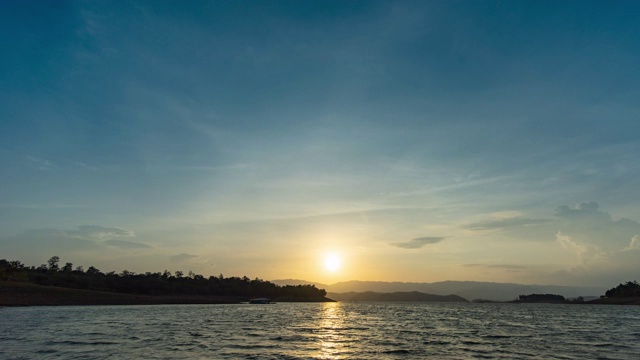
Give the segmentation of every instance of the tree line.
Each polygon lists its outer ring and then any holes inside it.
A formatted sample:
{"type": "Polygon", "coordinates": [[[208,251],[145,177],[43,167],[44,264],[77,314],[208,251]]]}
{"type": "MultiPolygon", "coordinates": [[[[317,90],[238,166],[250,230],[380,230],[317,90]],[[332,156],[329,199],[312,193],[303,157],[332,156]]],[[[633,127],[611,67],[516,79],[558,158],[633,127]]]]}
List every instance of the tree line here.
{"type": "Polygon", "coordinates": [[[312,285],[280,286],[258,278],[252,279],[245,277],[226,277],[222,275],[205,277],[190,271],[186,275],[181,271],[172,272],[167,270],[161,272],[138,274],[127,270],[117,273],[113,271],[104,273],[92,265],[85,270],[83,266],[78,266],[74,268],[72,263],[68,262],[61,266],[59,256],[53,256],[46,263],[39,266],[27,266],[19,261],[0,260],[0,280],[26,282],[40,285],[144,295],[217,296],[229,296],[246,298],[260,297],[308,300],[326,297],[326,291],[312,285]]]}
{"type": "Polygon", "coordinates": [[[610,298],[619,297],[640,297],[640,284],[636,281],[630,281],[625,284],[620,284],[613,288],[606,291],[605,296],[610,298]]]}
{"type": "Polygon", "coordinates": [[[561,303],[566,301],[565,296],[554,294],[532,294],[528,295],[519,295],[518,302],[545,302],[543,303],[556,302],[561,303]]]}

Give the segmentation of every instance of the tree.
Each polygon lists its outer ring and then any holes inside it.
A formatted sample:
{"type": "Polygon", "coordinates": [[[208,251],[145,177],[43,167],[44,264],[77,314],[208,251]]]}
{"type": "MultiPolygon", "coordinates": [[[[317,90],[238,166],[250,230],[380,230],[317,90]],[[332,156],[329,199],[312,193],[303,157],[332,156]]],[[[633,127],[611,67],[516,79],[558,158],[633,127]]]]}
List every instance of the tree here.
{"type": "Polygon", "coordinates": [[[636,281],[630,281],[625,284],[620,284],[616,287],[606,291],[605,295],[608,297],[633,297],[640,296],[640,284],[636,281]]]}
{"type": "Polygon", "coordinates": [[[162,279],[168,279],[172,277],[173,276],[171,272],[172,271],[169,271],[165,269],[161,276],[162,279]]]}
{"type": "Polygon", "coordinates": [[[47,264],[41,264],[40,266],[36,268],[37,271],[43,273],[47,272],[48,271],[48,267],[47,264]]]}
{"type": "Polygon", "coordinates": [[[135,275],[135,273],[125,269],[121,272],[120,276],[125,277],[131,277],[135,275]]]}
{"type": "Polygon", "coordinates": [[[19,261],[9,261],[9,267],[14,271],[19,271],[25,268],[24,264],[23,264],[19,261]]]}
{"type": "Polygon", "coordinates": [[[47,261],[48,265],[48,269],[51,271],[57,271],[59,270],[59,266],[58,264],[60,260],[61,259],[57,256],[53,256],[47,261]]]}
{"type": "Polygon", "coordinates": [[[176,271],[174,276],[170,271],[166,270],[162,273],[155,273],[149,272],[138,274],[124,269],[119,275],[114,271],[103,273],[91,265],[85,272],[80,265],[74,271],[72,263],[66,263],[61,269],[59,265],[60,260],[58,256],[53,256],[44,264],[39,267],[28,267],[18,261],[8,261],[0,258],[0,279],[12,281],[25,281],[41,285],[109,291],[136,294],[167,295],[222,295],[238,297],[264,297],[288,299],[317,299],[325,296],[326,292],[311,285],[287,286],[282,287],[255,277],[253,281],[246,276],[240,277],[234,276],[226,278],[221,274],[217,276],[211,276],[207,279],[201,275],[189,270],[187,275],[181,271],[176,271]]]}
{"type": "Polygon", "coordinates": [[[101,273],[99,269],[95,268],[94,266],[91,266],[87,269],[86,273],[90,275],[96,275],[101,273]]]}
{"type": "Polygon", "coordinates": [[[70,273],[73,269],[73,264],[69,262],[68,262],[62,267],[61,271],[66,273],[70,273]]]}

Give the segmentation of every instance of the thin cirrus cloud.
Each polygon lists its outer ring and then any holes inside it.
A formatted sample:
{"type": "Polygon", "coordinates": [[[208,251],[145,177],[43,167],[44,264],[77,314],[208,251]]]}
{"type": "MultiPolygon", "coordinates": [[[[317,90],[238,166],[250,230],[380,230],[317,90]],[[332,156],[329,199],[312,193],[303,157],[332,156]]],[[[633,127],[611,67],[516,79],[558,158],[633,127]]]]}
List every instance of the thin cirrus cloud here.
{"type": "Polygon", "coordinates": [[[17,252],[45,258],[51,254],[61,252],[71,254],[79,252],[86,252],[100,254],[108,247],[123,250],[131,250],[152,249],[152,246],[141,242],[131,241],[136,235],[133,231],[121,228],[95,225],[84,225],[71,229],[57,229],[53,228],[41,229],[31,229],[13,236],[0,238],[0,242],[4,242],[8,244],[7,248],[17,252]]]}
{"type": "Polygon", "coordinates": [[[467,229],[479,231],[484,230],[495,230],[514,227],[520,227],[547,224],[554,221],[550,219],[538,219],[532,218],[514,217],[502,219],[489,220],[478,222],[468,224],[463,227],[467,229]]]}
{"type": "Polygon", "coordinates": [[[112,240],[107,240],[101,243],[103,244],[114,247],[125,249],[149,249],[153,248],[153,247],[147,244],[138,242],[127,241],[123,240],[111,239],[112,240]]]}
{"type": "Polygon", "coordinates": [[[57,166],[50,161],[45,159],[30,155],[26,155],[26,159],[28,160],[28,164],[33,168],[42,171],[47,171],[52,169],[56,167],[57,166]]]}
{"type": "Polygon", "coordinates": [[[86,239],[107,239],[121,237],[135,237],[135,232],[125,229],[113,227],[106,227],[95,225],[83,225],[78,227],[74,230],[66,230],[65,232],[71,236],[86,239]]]}
{"type": "Polygon", "coordinates": [[[199,256],[195,255],[184,253],[183,253],[169,257],[172,262],[182,262],[194,259],[198,257],[199,256]]]}
{"type": "Polygon", "coordinates": [[[71,229],[57,229],[53,228],[41,229],[29,229],[16,236],[16,238],[25,238],[53,243],[66,240],[83,241],[93,243],[104,242],[112,239],[121,238],[132,238],[136,236],[133,231],[125,229],[113,227],[105,227],[97,225],[84,225],[71,229]]]}
{"type": "Polygon", "coordinates": [[[515,270],[523,270],[528,268],[525,266],[518,265],[502,264],[481,264],[475,263],[473,264],[464,264],[463,267],[472,268],[483,268],[494,269],[515,270]]]}
{"type": "Polygon", "coordinates": [[[430,244],[435,244],[442,241],[447,237],[422,237],[420,238],[415,238],[405,242],[398,242],[390,244],[396,247],[407,249],[418,249],[430,244]]]}

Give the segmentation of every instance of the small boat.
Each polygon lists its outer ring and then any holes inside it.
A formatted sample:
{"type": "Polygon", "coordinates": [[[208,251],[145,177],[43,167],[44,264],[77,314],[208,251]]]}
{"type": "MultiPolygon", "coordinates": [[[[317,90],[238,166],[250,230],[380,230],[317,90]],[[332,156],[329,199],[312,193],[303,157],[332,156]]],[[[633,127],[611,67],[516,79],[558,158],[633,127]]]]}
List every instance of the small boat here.
{"type": "Polygon", "coordinates": [[[254,298],[249,301],[250,304],[271,304],[271,299],[267,298],[254,298]]]}

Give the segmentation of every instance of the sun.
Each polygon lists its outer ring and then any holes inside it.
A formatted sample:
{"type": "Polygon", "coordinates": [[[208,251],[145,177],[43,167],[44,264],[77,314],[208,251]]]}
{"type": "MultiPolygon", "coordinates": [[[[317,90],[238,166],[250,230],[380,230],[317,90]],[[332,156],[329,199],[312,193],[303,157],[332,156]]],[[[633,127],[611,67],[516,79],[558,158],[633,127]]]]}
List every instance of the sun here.
{"type": "Polygon", "coordinates": [[[341,259],[335,254],[330,254],[325,257],[324,262],[324,267],[326,271],[331,272],[335,272],[339,270],[341,268],[342,264],[341,259]]]}

